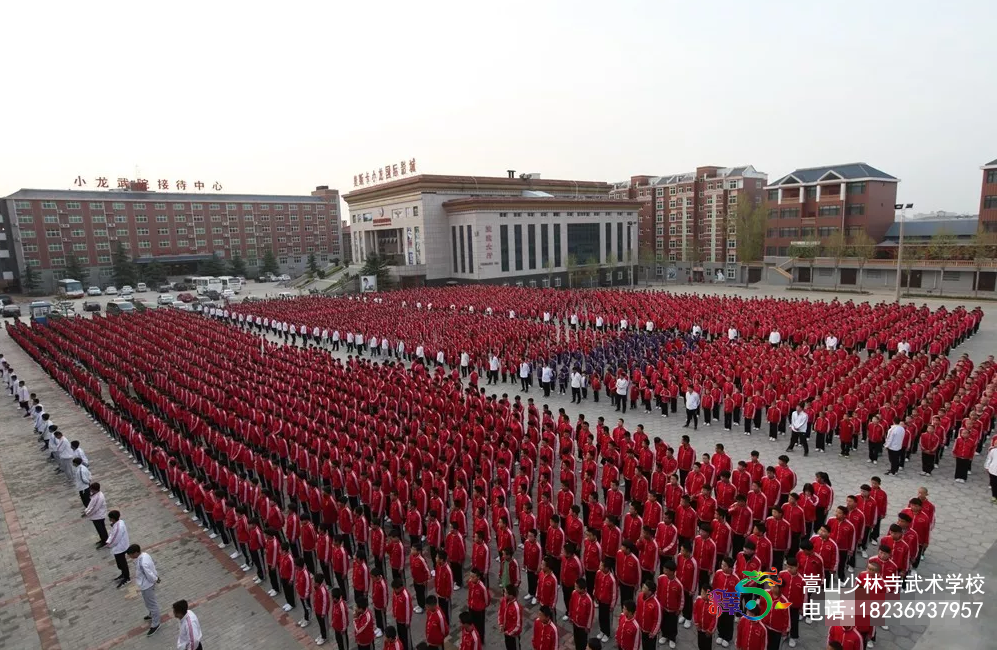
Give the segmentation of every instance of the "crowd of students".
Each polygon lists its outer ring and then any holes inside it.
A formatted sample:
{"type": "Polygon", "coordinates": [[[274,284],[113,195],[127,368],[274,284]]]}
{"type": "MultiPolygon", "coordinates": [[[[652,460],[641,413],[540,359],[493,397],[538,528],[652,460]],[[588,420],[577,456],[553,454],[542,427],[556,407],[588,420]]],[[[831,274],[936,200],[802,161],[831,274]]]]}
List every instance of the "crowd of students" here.
{"type": "MultiPolygon", "coordinates": [[[[796,639],[805,596],[802,576],[843,577],[856,569],[867,598],[887,597],[875,584],[914,572],[929,542],[935,512],[925,489],[893,520],[878,476],[837,503],[827,472],[800,486],[786,454],[765,464],[758,453],[735,464],[719,443],[712,454],[697,454],[688,435],[678,441],[650,440],[644,431],[549,411],[529,398],[489,395],[485,387],[461,382],[461,357],[488,354],[489,342],[443,360],[451,366],[431,368],[432,354],[416,355],[410,368],[391,356],[341,359],[322,349],[322,331],[306,347],[277,346],[225,322],[170,311],[134,317],[58,320],[46,328],[8,327],[10,333],[79,403],[104,424],[224,544],[234,539],[245,570],[285,599],[285,612],[301,606],[303,627],[318,619],[320,645],[332,634],[344,649],[350,635],[364,649],[382,634],[391,649],[412,647],[413,613],[426,614],[425,643],[438,648],[448,634],[455,592],[467,589],[467,609],[460,614],[462,649],[478,650],[484,637],[486,612],[496,609],[508,648],[517,648],[524,620],[522,599],[540,607],[533,635],[534,650],[552,650],[557,644],[557,616],[572,627],[577,646],[614,640],[622,648],[676,643],[677,626],[697,627],[701,648],[712,643],[752,650],[796,639]],[[772,600],[789,605],[756,622],[724,614],[709,606],[707,589],[731,589],[749,570],[779,569],[783,587],[771,587],[772,600]],[[877,554],[861,567],[871,545],[877,554]],[[100,397],[105,382],[112,401],[100,397]]],[[[975,368],[965,357],[950,368],[942,353],[972,333],[980,321],[970,314],[835,304],[820,327],[839,318],[854,341],[880,336],[856,316],[906,332],[911,351],[884,355],[875,342],[866,361],[844,349],[806,343],[812,327],[795,346],[774,344],[763,330],[726,335],[708,319],[705,327],[677,314],[669,343],[681,342],[681,349],[643,348],[642,357],[626,356],[615,376],[629,382],[675,382],[683,392],[651,397],[664,415],[674,414],[678,396],[701,390],[700,411],[748,426],[764,416],[780,435],[796,406],[813,410],[815,435],[875,442],[884,415],[910,434],[909,450],[927,433],[973,432],[974,454],[992,428],[993,363],[975,368]],[[918,327],[948,338],[938,351],[918,327]],[[748,398],[726,407],[733,394],[748,398]],[[793,360],[811,360],[793,372],[793,360]],[[740,352],[740,366],[725,356],[740,352]],[[707,402],[716,388],[723,399],[707,402]]],[[[399,294],[394,308],[431,322],[430,298],[442,299],[476,295],[471,289],[399,294]]],[[[306,299],[282,302],[290,308],[368,311],[371,302],[306,299]]],[[[509,304],[466,305],[468,318],[483,319],[482,330],[502,330],[507,323],[490,321],[509,304]]],[[[814,308],[798,301],[739,301],[748,314],[814,308]]],[[[875,627],[867,619],[858,625],[860,643],[874,643],[875,627]]],[[[510,322],[560,331],[561,325],[509,316],[510,322]]],[[[603,343],[628,346],[636,336],[616,330],[603,343]]],[[[843,629],[837,642],[847,645],[855,630],[843,629]]],[[[550,353],[561,355],[556,333],[550,353]]]]}
{"type": "MultiPolygon", "coordinates": [[[[24,411],[23,417],[32,419],[30,428],[42,445],[40,451],[47,454],[47,460],[56,465],[53,472],[63,474],[72,484],[84,506],[80,516],[91,521],[97,534],[96,549],[109,549],[119,572],[114,581],[118,590],[133,581],[128,559],[135,561],[135,579],[138,590],[149,613],[145,618],[149,625],[146,636],[152,636],[159,630],[161,622],[156,586],[160,581],[154,561],[138,544],[131,543],[129,531],[120,511],[108,508],[106,497],[99,482],[93,480],[89,460],[78,440],[69,441],[52,419],[52,415],[43,405],[37,393],[28,391],[25,380],[19,378],[4,355],[0,352],[0,374],[6,395],[13,398],[13,406],[24,411]],[[109,532],[107,528],[108,520],[112,524],[109,532]]],[[[196,615],[190,610],[186,599],[174,602],[172,608],[179,625],[177,650],[202,650],[200,624],[196,615]]]]}

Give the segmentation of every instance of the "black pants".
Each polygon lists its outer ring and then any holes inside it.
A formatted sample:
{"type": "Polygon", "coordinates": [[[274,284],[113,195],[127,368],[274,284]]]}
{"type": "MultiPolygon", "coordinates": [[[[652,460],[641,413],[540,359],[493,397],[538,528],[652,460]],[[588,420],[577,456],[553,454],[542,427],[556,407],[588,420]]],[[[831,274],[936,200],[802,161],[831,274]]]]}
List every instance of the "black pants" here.
{"type": "Polygon", "coordinates": [[[718,619],[717,628],[717,632],[720,638],[729,642],[732,641],[734,632],[735,622],[734,615],[727,613],[721,613],[718,619]]]}
{"type": "Polygon", "coordinates": [[[693,604],[696,596],[692,593],[686,592],[685,595],[685,599],[682,613],[684,618],[691,621],[692,619],[693,608],[693,604]]]}
{"type": "Polygon", "coordinates": [[[401,643],[403,650],[412,650],[410,626],[397,621],[395,625],[400,643],[401,643]]]}
{"type": "Polygon", "coordinates": [[[767,650],[779,650],[783,638],[781,633],[771,629],[767,630],[768,637],[767,650]]]}
{"type": "Polygon", "coordinates": [[[88,506],[91,498],[89,489],[85,489],[78,492],[85,509],[88,506]]]}
{"type": "Polygon", "coordinates": [[[124,580],[130,580],[130,572],[125,551],[114,555],[115,562],[117,567],[120,571],[119,579],[124,580]]]}
{"type": "Polygon", "coordinates": [[[335,639],[339,650],[348,650],[348,637],[346,632],[337,630],[335,633],[335,639]]]}
{"type": "Polygon", "coordinates": [[[791,434],[791,441],[787,451],[793,450],[797,444],[800,444],[803,448],[805,456],[809,454],[809,444],[807,435],[803,432],[799,432],[793,431],[791,434]]]}
{"type": "Polygon", "coordinates": [[[316,618],[319,628],[320,634],[319,636],[324,639],[328,639],[328,633],[326,619],[326,615],[320,615],[316,614],[316,618]]]}
{"type": "Polygon", "coordinates": [[[843,440],[840,443],[840,455],[846,457],[850,456],[851,442],[847,442],[843,440]]]}
{"type": "Polygon", "coordinates": [[[282,589],[285,600],[293,609],[296,605],[296,597],[294,587],[294,585],[288,580],[281,579],[282,589]]]}
{"type": "Polygon", "coordinates": [[[890,474],[896,475],[898,473],[902,458],[904,453],[903,450],[895,450],[887,449],[887,453],[890,463],[890,474]]]}
{"type": "Polygon", "coordinates": [[[103,544],[106,544],[108,537],[108,535],[104,519],[99,519],[95,520],[91,520],[98,534],[100,542],[103,544]]]}
{"type": "Polygon", "coordinates": [[[600,602],[598,605],[599,628],[601,633],[612,638],[611,631],[611,623],[612,605],[600,602]]]}
{"type": "Polygon", "coordinates": [[[678,628],[678,614],[663,611],[662,617],[661,634],[669,641],[675,641],[677,636],[678,628]]]}
{"type": "Polygon", "coordinates": [[[935,463],[935,454],[933,453],[927,454],[922,452],[922,471],[930,475],[934,469],[935,463]]]}
{"type": "Polygon", "coordinates": [[[882,455],[883,447],[883,443],[876,443],[869,441],[868,443],[869,453],[869,459],[873,461],[878,461],[878,458],[882,455]]]}
{"type": "MultiPolygon", "coordinates": [[[[777,423],[769,422],[769,438],[772,440],[776,440],[778,436],[777,429],[777,423]]],[[[823,445],[818,445],[818,449],[823,449],[823,445]]]]}
{"type": "Polygon", "coordinates": [[[968,472],[970,471],[972,460],[970,459],[966,459],[956,458],[955,471],[955,478],[965,480],[968,476],[968,472]]]}
{"type": "Polygon", "coordinates": [[[991,492],[992,494],[992,498],[997,499],[997,475],[991,474],[989,476],[991,492]]]}
{"type": "Polygon", "coordinates": [[[485,637],[485,628],[486,612],[483,610],[470,610],[473,619],[473,623],[478,630],[483,645],[485,637]]]}
{"type": "Polygon", "coordinates": [[[572,397],[572,403],[581,403],[581,391],[580,387],[571,387],[572,397]]]}
{"type": "Polygon", "coordinates": [[[801,609],[790,607],[790,632],[789,637],[792,639],[799,639],[799,621],[801,613],[801,609]]]}
{"type": "Polygon", "coordinates": [[[698,429],[699,409],[686,409],[687,418],[684,426],[688,427],[689,423],[693,423],[694,429],[698,429]]]}
{"type": "Polygon", "coordinates": [[[281,585],[276,568],[274,566],[273,568],[269,568],[268,573],[271,588],[276,592],[280,593],[281,589],[281,585]]]}
{"type": "Polygon", "coordinates": [[[506,650],[520,650],[520,638],[517,636],[508,635],[504,635],[505,645],[506,650]]]}
{"type": "Polygon", "coordinates": [[[417,604],[420,608],[425,609],[426,599],[426,584],[415,584],[414,589],[416,597],[417,604]]]}
{"type": "MultiPolygon", "coordinates": [[[[451,561],[450,563],[455,585],[459,587],[463,587],[463,564],[461,563],[451,561]]],[[[535,595],[535,586],[536,582],[534,578],[534,591],[530,592],[535,595]]]]}
{"type": "Polygon", "coordinates": [[[626,414],[627,408],[627,404],[628,400],[626,395],[622,395],[616,394],[616,411],[621,411],[626,414]]]}
{"type": "MultiPolygon", "coordinates": [[[[643,632],[641,632],[641,640],[642,650],[654,650],[656,637],[643,632]]],[[[584,648],[587,641],[583,639],[583,643],[580,647],[578,644],[578,629],[576,625],[575,632],[576,650],[580,650],[584,648]]]]}

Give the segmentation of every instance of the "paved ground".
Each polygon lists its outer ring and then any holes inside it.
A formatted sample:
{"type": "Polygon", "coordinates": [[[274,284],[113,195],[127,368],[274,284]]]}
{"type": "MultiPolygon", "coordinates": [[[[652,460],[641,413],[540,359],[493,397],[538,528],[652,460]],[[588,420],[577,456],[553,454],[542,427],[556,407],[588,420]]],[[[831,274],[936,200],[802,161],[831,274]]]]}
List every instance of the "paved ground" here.
{"type": "MultiPolygon", "coordinates": [[[[107,552],[93,551],[93,526],[79,517],[80,503],[70,484],[54,474],[39,452],[29,426],[8,403],[0,403],[0,506],[4,512],[0,536],[0,648],[173,648],[176,624],[168,620],[156,638],[145,639],[141,597],[130,589],[114,590],[114,562],[107,552]]],[[[105,486],[110,507],[121,509],[134,541],[150,549],[163,577],[159,599],[164,611],[175,598],[192,600],[201,619],[209,648],[300,648],[318,633],[315,625],[303,631],[245,574],[160,493],[143,474],[8,337],[0,332],[0,351],[4,352],[72,440],[79,439],[92,461],[94,477],[105,486]]],[[[939,509],[931,549],[921,566],[921,574],[980,574],[989,582],[997,579],[997,507],[991,506],[981,462],[965,486],[951,482],[952,461],[947,457],[933,478],[922,481],[917,475],[885,479],[893,513],[924,484],[939,509]]],[[[991,597],[965,597],[986,602],[980,620],[895,623],[879,635],[878,649],[993,648],[997,632],[997,607],[991,597]]],[[[847,461],[832,455],[793,456],[792,464],[803,482],[820,469],[830,472],[840,501],[873,474],[884,475],[884,466],[871,467],[864,462],[863,449],[847,461]]],[[[714,426],[692,434],[694,447],[701,451],[712,450],[714,442],[723,442],[734,459],[746,458],[750,450],[759,448],[764,459],[773,459],[785,447],[761,437],[724,432],[714,426]]],[[[993,350],[997,338],[997,310],[984,306],[990,313],[979,333],[955,353],[968,352],[978,362],[993,350]]],[[[632,412],[626,415],[628,427],[643,423],[651,436],[659,435],[674,445],[683,431],[676,420],[632,412]]],[[[800,648],[823,650],[823,627],[803,627],[800,648]]],[[[616,416],[603,400],[598,406],[586,403],[583,409],[590,421],[602,414],[610,421],[616,416]]],[[[490,650],[502,647],[492,611],[487,645],[490,650]]],[[[578,412],[565,397],[547,400],[553,409],[563,406],[572,417],[578,412]]],[[[695,647],[694,631],[681,630],[679,647],[695,647]]],[[[424,618],[417,615],[413,626],[415,639],[421,641],[424,618]]],[[[760,295],[765,291],[724,287],[724,292],[760,295]]],[[[772,295],[802,296],[776,288],[772,295]]],[[[561,645],[571,645],[570,633],[564,632],[561,645]]],[[[951,595],[935,595],[924,599],[949,600],[951,595]]],[[[514,394],[517,388],[510,384],[499,388],[514,394]]],[[[460,591],[454,611],[464,604],[460,591]]],[[[926,300],[933,308],[945,301],[926,300]]]]}

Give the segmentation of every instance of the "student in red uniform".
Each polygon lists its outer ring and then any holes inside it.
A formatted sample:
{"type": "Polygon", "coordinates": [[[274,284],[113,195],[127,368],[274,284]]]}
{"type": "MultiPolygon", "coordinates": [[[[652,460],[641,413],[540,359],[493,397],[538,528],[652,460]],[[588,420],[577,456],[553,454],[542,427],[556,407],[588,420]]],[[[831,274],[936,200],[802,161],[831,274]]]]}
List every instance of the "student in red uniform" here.
{"type": "Polygon", "coordinates": [[[541,571],[538,577],[536,594],[536,598],[540,605],[549,607],[552,612],[556,612],[556,605],[558,593],[558,582],[557,577],[552,568],[553,562],[549,556],[543,559],[541,566],[541,571]]]}
{"type": "Polygon", "coordinates": [[[800,572],[797,558],[793,556],[788,556],[785,561],[786,568],[778,574],[781,580],[781,591],[790,605],[789,612],[790,627],[789,632],[789,647],[795,648],[799,638],[799,621],[806,598],[803,576],[800,572]]]}
{"type": "Polygon", "coordinates": [[[598,604],[599,616],[599,632],[597,636],[604,644],[609,641],[611,630],[611,614],[619,598],[619,591],[616,577],[613,571],[614,563],[613,558],[605,558],[600,564],[599,570],[596,575],[596,584],[594,590],[594,596],[598,604]]]}
{"type": "Polygon", "coordinates": [[[498,625],[504,636],[506,650],[520,650],[520,638],[523,630],[524,612],[517,598],[518,590],[515,584],[506,585],[503,596],[499,603],[498,620],[498,625]]]}
{"type": "Polygon", "coordinates": [[[782,596],[780,585],[772,585],[769,591],[774,604],[764,620],[768,639],[767,646],[768,650],[779,650],[784,638],[790,633],[790,613],[789,604],[786,598],[782,596]]]}
{"type": "Polygon", "coordinates": [[[554,616],[552,611],[547,606],[540,606],[539,615],[534,624],[532,643],[533,650],[558,650],[558,630],[553,620],[554,616]]]}
{"type": "Polygon", "coordinates": [[[477,628],[474,622],[474,617],[470,611],[464,610],[459,616],[459,620],[461,624],[461,635],[460,639],[459,650],[483,650],[483,643],[477,628]]]}
{"type": "Polygon", "coordinates": [[[438,606],[442,611],[449,627],[450,617],[451,605],[454,589],[454,582],[451,568],[445,551],[441,551],[437,554],[434,581],[435,598],[438,606]]]}
{"type": "MultiPolygon", "coordinates": [[[[483,643],[485,638],[484,634],[486,613],[487,608],[491,601],[491,595],[489,590],[484,584],[480,573],[477,569],[472,569],[468,581],[468,607],[474,624],[477,629],[479,638],[483,643]]],[[[554,591],[554,598],[556,598],[556,585],[554,591]]]]}
{"type": "Polygon", "coordinates": [[[315,617],[319,627],[319,635],[315,640],[316,645],[323,645],[327,642],[328,636],[328,617],[330,613],[331,605],[330,593],[325,583],[325,575],[319,574],[314,577],[314,587],[312,595],[312,604],[315,617]]]}
{"type": "Polygon", "coordinates": [[[643,650],[654,650],[655,642],[659,632],[662,619],[662,610],[661,605],[655,594],[656,587],[653,580],[647,579],[643,584],[636,602],[636,616],[641,632],[643,650]]]}
{"type": "Polygon", "coordinates": [[[595,606],[593,598],[588,591],[586,578],[579,578],[575,584],[575,588],[571,596],[568,607],[569,617],[573,626],[573,634],[576,650],[584,650],[588,641],[588,636],[593,625],[595,612],[595,606]]]}
{"type": "Polygon", "coordinates": [[[840,650],[862,650],[865,646],[864,641],[862,636],[854,626],[850,626],[834,625],[829,628],[827,642],[829,646],[833,643],[837,643],[840,650]]]}
{"type": "MultiPolygon", "coordinates": [[[[701,584],[699,595],[693,605],[693,621],[697,631],[698,650],[711,650],[713,643],[713,636],[718,624],[717,608],[713,608],[711,613],[710,598],[710,587],[706,584],[701,584]]],[[[749,421],[747,407],[745,413],[746,425],[749,421]]],[[[746,406],[751,406],[750,401],[746,406]]]]}
{"type": "Polygon", "coordinates": [[[375,625],[374,618],[368,608],[368,604],[366,600],[361,600],[355,604],[353,625],[354,635],[358,650],[373,650],[373,645],[375,637],[375,625]]]}
{"type": "Polygon", "coordinates": [[[662,573],[658,578],[655,593],[662,607],[662,623],[660,631],[663,638],[667,641],[670,648],[675,648],[679,623],[679,619],[684,608],[684,588],[676,576],[676,562],[670,558],[664,561],[662,567],[662,573]]]}
{"type": "Polygon", "coordinates": [[[278,572],[285,601],[283,611],[288,612],[295,608],[296,602],[294,577],[295,579],[295,564],[290,545],[286,542],[281,542],[281,552],[278,558],[278,572]]]}
{"type": "Polygon", "coordinates": [[[411,627],[413,609],[411,597],[405,585],[404,581],[396,577],[392,582],[392,614],[396,622],[395,627],[404,650],[413,650],[410,627],[411,627]]]}
{"type": "Polygon", "coordinates": [[[420,614],[424,611],[426,600],[426,590],[432,576],[430,567],[426,559],[423,554],[422,544],[418,543],[410,548],[410,566],[416,598],[416,605],[414,609],[415,613],[420,614]]]}
{"type": "Polygon", "coordinates": [[[331,607],[331,618],[330,623],[335,635],[336,642],[339,650],[348,650],[348,634],[349,616],[346,602],[340,589],[334,587],[330,593],[332,602],[331,607]]]}
{"type": "Polygon", "coordinates": [[[313,584],[313,578],[311,573],[306,569],[303,557],[300,557],[295,560],[295,592],[301,602],[303,613],[303,617],[299,624],[301,628],[307,627],[310,623],[311,603],[313,584]]]}
{"type": "Polygon", "coordinates": [[[634,601],[630,600],[624,602],[622,608],[622,612],[618,619],[617,630],[615,636],[616,645],[619,650],[639,650],[641,639],[641,631],[635,615],[636,613],[636,605],[634,601]]]}
{"type": "Polygon", "coordinates": [[[449,623],[438,603],[437,597],[432,595],[427,597],[426,602],[427,613],[426,620],[426,642],[429,648],[433,650],[443,650],[444,641],[449,634],[449,623]]]}
{"type": "Polygon", "coordinates": [[[768,642],[768,631],[764,624],[760,621],[753,621],[746,617],[742,616],[737,625],[737,633],[735,647],[739,650],[766,650],[768,642]]]}

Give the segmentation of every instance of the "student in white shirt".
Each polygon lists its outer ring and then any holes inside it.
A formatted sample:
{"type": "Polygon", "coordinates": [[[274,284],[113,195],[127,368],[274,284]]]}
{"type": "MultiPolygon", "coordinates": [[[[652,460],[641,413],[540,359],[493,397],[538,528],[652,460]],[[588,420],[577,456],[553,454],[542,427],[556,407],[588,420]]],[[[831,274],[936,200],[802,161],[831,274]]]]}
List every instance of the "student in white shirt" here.
{"type": "Polygon", "coordinates": [[[521,382],[521,392],[529,392],[531,381],[531,365],[524,359],[520,365],[519,374],[521,382]]]}
{"type": "Polygon", "coordinates": [[[595,325],[596,329],[600,331],[603,330],[604,326],[604,320],[601,316],[597,316],[595,321],[595,325]]]}
{"type": "Polygon", "coordinates": [[[809,455],[809,449],[807,431],[809,417],[805,411],[802,404],[798,404],[796,409],[792,414],[790,419],[791,437],[790,444],[785,451],[792,452],[797,444],[801,444],[803,448],[805,457],[809,455]]]}
{"type": "Polygon", "coordinates": [[[156,596],[156,586],[160,581],[154,562],[149,554],[141,551],[141,547],[133,543],[126,551],[128,557],[135,561],[135,570],[136,584],[142,596],[145,605],[149,612],[150,626],[146,636],[152,636],[159,628],[161,623],[159,606],[156,596]]]}
{"type": "Polygon", "coordinates": [[[835,350],[838,344],[838,339],[833,334],[829,334],[825,339],[825,345],[828,350],[835,350]]]}
{"type": "Polygon", "coordinates": [[[687,419],[684,428],[688,428],[689,424],[692,423],[694,430],[698,430],[698,423],[701,400],[701,395],[695,387],[690,387],[685,394],[685,404],[687,415],[687,419]]]}
{"type": "Polygon", "coordinates": [[[629,323],[627,319],[623,318],[620,322],[620,330],[625,331],[629,329],[629,323]]]}
{"type": "Polygon", "coordinates": [[[105,519],[107,515],[107,508],[105,496],[101,491],[101,486],[97,481],[90,484],[90,500],[80,516],[90,519],[98,534],[99,539],[96,545],[98,549],[106,546],[108,535],[105,523],[105,519]]]}
{"type": "Polygon", "coordinates": [[[739,335],[738,330],[733,326],[728,329],[728,340],[732,341],[737,339],[739,335]]]}
{"type": "Polygon", "coordinates": [[[627,405],[627,401],[630,383],[628,378],[625,376],[618,376],[616,383],[616,389],[615,393],[616,405],[616,411],[626,413],[627,405]]]}
{"type": "Polygon", "coordinates": [[[777,329],[773,329],[770,333],[769,338],[769,343],[774,346],[778,346],[781,342],[781,334],[777,329]]]}
{"type": "Polygon", "coordinates": [[[460,358],[460,372],[462,377],[465,378],[469,376],[470,372],[470,356],[466,351],[462,351],[460,358]]]}
{"type": "Polygon", "coordinates": [[[117,582],[116,589],[131,581],[128,563],[125,555],[130,545],[129,534],[125,523],[121,518],[119,510],[110,510],[108,514],[108,520],[112,523],[107,545],[114,557],[115,563],[120,572],[119,576],[116,578],[117,582]]]}
{"type": "Polygon", "coordinates": [[[572,371],[570,379],[572,398],[572,403],[581,403],[582,376],[577,368],[572,371]]]}
{"type": "Polygon", "coordinates": [[[173,603],[172,608],[174,617],[179,623],[177,646],[177,650],[203,650],[201,643],[202,633],[198,618],[190,609],[187,600],[180,600],[173,603]]]}
{"type": "Polygon", "coordinates": [[[74,471],[73,476],[75,487],[79,494],[82,503],[85,509],[89,505],[90,499],[90,488],[92,476],[87,466],[83,464],[82,459],[78,457],[73,459],[74,471]]]}
{"type": "Polygon", "coordinates": [[[346,338],[346,351],[349,353],[353,352],[355,348],[355,337],[353,332],[348,332],[346,338]]]}
{"type": "Polygon", "coordinates": [[[541,370],[541,388],[543,389],[545,397],[549,397],[552,387],[554,376],[554,372],[548,361],[541,370]]]}
{"type": "Polygon", "coordinates": [[[74,454],[69,440],[67,440],[61,431],[56,431],[53,452],[55,455],[58,465],[54,471],[57,473],[62,472],[68,477],[72,477],[72,461],[74,454]]]}
{"type": "Polygon", "coordinates": [[[696,324],[694,324],[692,328],[692,336],[695,337],[701,337],[702,335],[702,329],[700,325],[696,324]]]}
{"type": "Polygon", "coordinates": [[[437,351],[436,358],[436,366],[443,367],[445,363],[445,354],[442,349],[437,351]]]}
{"type": "Polygon", "coordinates": [[[904,426],[897,417],[889,429],[885,439],[885,446],[891,466],[888,475],[896,476],[901,468],[904,454],[904,443],[906,431],[904,426]]]}
{"type": "Polygon", "coordinates": [[[500,361],[497,355],[493,353],[490,355],[489,362],[488,384],[497,384],[500,367],[500,361]]]}
{"type": "Polygon", "coordinates": [[[332,336],[332,350],[337,352],[340,348],[340,342],[341,336],[338,329],[333,331],[332,336]]]}
{"type": "Polygon", "coordinates": [[[70,446],[73,452],[73,460],[79,458],[85,466],[89,467],[89,462],[88,458],[80,445],[80,441],[75,440],[70,443],[70,446]]]}
{"type": "Polygon", "coordinates": [[[415,354],[416,358],[425,365],[425,351],[424,346],[421,344],[416,347],[415,354]]]}

